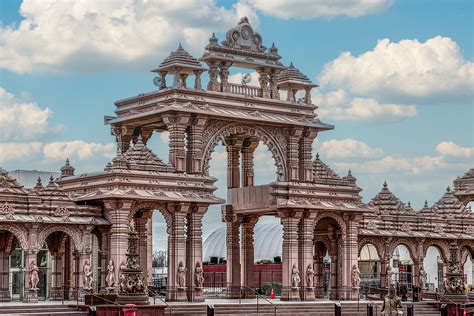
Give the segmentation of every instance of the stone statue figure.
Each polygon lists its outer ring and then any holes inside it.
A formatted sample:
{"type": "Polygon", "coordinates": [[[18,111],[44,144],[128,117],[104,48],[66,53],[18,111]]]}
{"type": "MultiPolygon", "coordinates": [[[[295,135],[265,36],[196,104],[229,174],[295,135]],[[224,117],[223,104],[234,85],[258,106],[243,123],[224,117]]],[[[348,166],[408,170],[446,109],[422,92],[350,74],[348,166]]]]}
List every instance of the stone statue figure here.
{"type": "Polygon", "coordinates": [[[109,262],[107,268],[107,274],[106,279],[107,287],[109,288],[113,288],[115,285],[115,269],[113,260],[109,260],[109,262]]]}
{"type": "Polygon", "coordinates": [[[195,271],[195,286],[198,288],[202,288],[204,283],[203,270],[200,261],[198,261],[196,262],[195,271]]]}
{"type": "Polygon", "coordinates": [[[352,288],[357,289],[361,288],[360,287],[361,278],[360,276],[361,274],[359,269],[357,265],[355,263],[352,268],[351,274],[351,278],[352,288]]]}
{"type": "Polygon", "coordinates": [[[309,264],[308,265],[306,271],[306,279],[307,287],[309,288],[313,288],[314,286],[314,280],[313,282],[314,275],[314,271],[311,263],[309,264]]]}
{"type": "Polygon", "coordinates": [[[390,265],[387,265],[386,274],[386,287],[389,288],[392,282],[392,269],[390,265]]]}
{"type": "Polygon", "coordinates": [[[395,289],[392,284],[390,285],[388,290],[388,294],[385,296],[382,307],[381,311],[382,315],[394,316],[397,315],[403,315],[401,300],[397,297],[395,289]]]}
{"type": "Polygon", "coordinates": [[[92,288],[92,284],[93,280],[91,266],[88,260],[86,260],[83,267],[83,275],[84,273],[83,280],[83,289],[86,290],[91,290],[92,288]]]}
{"type": "Polygon", "coordinates": [[[186,268],[184,267],[184,263],[181,261],[180,261],[178,266],[177,277],[178,284],[178,288],[185,288],[185,280],[186,268]]]}
{"type": "Polygon", "coordinates": [[[29,281],[30,289],[35,291],[38,290],[37,285],[39,281],[38,268],[34,261],[31,261],[29,268],[29,281]]]}
{"type": "Polygon", "coordinates": [[[427,274],[424,269],[423,265],[421,265],[419,273],[419,285],[421,289],[425,289],[426,287],[427,278],[427,274]]]}
{"type": "Polygon", "coordinates": [[[299,284],[301,280],[300,278],[300,274],[298,269],[296,265],[297,264],[293,264],[292,269],[292,274],[291,278],[292,282],[292,287],[294,288],[298,288],[299,284]]]}

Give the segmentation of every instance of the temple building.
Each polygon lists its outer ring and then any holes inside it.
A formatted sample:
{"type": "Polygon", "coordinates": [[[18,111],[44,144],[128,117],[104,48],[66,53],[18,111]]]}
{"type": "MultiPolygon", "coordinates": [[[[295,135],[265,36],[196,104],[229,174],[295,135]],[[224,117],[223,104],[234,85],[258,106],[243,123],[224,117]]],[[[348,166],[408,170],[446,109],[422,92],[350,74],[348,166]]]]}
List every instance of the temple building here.
{"type": "Polygon", "coordinates": [[[118,291],[118,282],[111,284],[110,272],[118,281],[121,267],[127,258],[128,233],[130,228],[138,234],[138,255],[146,283],[152,281],[152,213],[159,212],[164,216],[168,232],[166,291],[166,301],[201,301],[205,299],[204,284],[200,278],[202,265],[212,257],[220,257],[225,264],[223,283],[229,298],[254,297],[256,261],[271,259],[280,269],[281,300],[356,299],[360,285],[351,276],[355,267],[359,267],[363,282],[385,287],[396,282],[426,288],[422,283],[423,261],[433,246],[439,253],[441,276],[447,271],[447,262],[453,259],[449,248],[453,243],[460,248],[458,261],[463,263],[474,258],[474,214],[467,203],[474,200],[474,168],[458,179],[433,206],[426,204],[419,212],[400,200],[384,182],[378,194],[365,204],[362,200],[356,178],[350,171],[345,175],[337,175],[311,148],[319,134],[335,127],[319,120],[317,106],[311,101],[311,91],[317,86],[292,64],[285,66],[274,43],[268,48],[246,18],[242,18],[221,43],[213,33],[202,57],[196,59],[180,45],[152,72],[158,73],[154,82],[159,89],[115,102],[115,115],[106,117],[117,144],[117,154],[103,169],[93,173],[75,174],[73,162],[67,161],[56,178],[52,176],[46,182],[40,177],[33,188],[24,187],[3,169],[0,174],[0,300],[20,299],[31,286],[29,277],[33,271],[39,270],[38,295],[45,299],[73,298],[81,291],[118,291]],[[203,252],[202,218],[211,205],[221,205],[222,219],[227,227],[216,236],[220,253],[203,252]],[[213,150],[221,142],[227,151],[227,201],[216,197],[216,179],[208,173],[213,150]],[[262,185],[254,185],[254,152],[260,143],[270,150],[277,172],[273,182],[262,185]],[[169,132],[169,157],[158,157],[147,145],[150,139],[165,131],[169,132]],[[258,86],[252,86],[244,77],[241,84],[231,83],[229,77],[231,67],[245,68],[258,74],[258,86]],[[256,224],[263,215],[277,218],[282,226],[266,229],[256,224]],[[258,243],[262,232],[281,242],[276,250],[258,243]],[[110,264],[116,268],[111,272],[106,269],[110,264]]]}

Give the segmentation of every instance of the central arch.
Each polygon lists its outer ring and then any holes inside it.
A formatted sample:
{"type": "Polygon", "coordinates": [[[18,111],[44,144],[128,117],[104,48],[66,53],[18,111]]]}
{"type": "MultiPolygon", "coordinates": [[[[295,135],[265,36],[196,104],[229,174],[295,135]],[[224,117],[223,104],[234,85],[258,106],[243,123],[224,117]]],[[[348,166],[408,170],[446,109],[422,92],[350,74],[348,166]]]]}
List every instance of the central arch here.
{"type": "Polygon", "coordinates": [[[277,181],[285,181],[288,174],[286,164],[286,138],[280,128],[271,128],[272,130],[268,127],[253,126],[236,123],[217,121],[210,121],[208,125],[210,127],[203,132],[203,151],[202,170],[205,175],[209,175],[209,162],[211,159],[211,155],[217,145],[227,137],[234,135],[240,135],[248,137],[253,137],[262,142],[271,151],[277,170],[277,181]]]}

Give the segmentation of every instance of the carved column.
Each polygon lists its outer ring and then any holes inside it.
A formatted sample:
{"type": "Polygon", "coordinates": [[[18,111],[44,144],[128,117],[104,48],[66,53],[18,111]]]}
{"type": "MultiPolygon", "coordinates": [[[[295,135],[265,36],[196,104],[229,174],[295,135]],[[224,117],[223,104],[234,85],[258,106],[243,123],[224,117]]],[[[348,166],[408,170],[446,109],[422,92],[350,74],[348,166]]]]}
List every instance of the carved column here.
{"type": "Polygon", "coordinates": [[[311,95],[311,93],[312,87],[305,87],[305,104],[310,105],[312,104],[311,95]]]}
{"type": "Polygon", "coordinates": [[[92,267],[93,266],[92,262],[91,241],[91,233],[89,229],[88,229],[83,233],[82,240],[83,245],[82,249],[79,249],[79,268],[78,272],[79,280],[79,287],[82,289],[87,288],[88,285],[85,282],[84,266],[87,261],[90,265],[93,272],[92,278],[93,280],[93,288],[96,284],[97,280],[96,282],[98,276],[94,274],[92,267]]]}
{"type": "Polygon", "coordinates": [[[223,221],[226,222],[226,244],[227,248],[226,253],[226,272],[229,298],[238,298],[240,295],[241,280],[240,249],[240,225],[242,221],[242,217],[232,213],[232,205],[223,205],[223,221]]]}
{"type": "MultiPolygon", "coordinates": [[[[12,301],[11,300],[11,296],[10,294],[9,283],[10,258],[11,252],[7,252],[7,251],[3,249],[0,253],[0,292],[2,296],[0,298],[0,302],[12,301]]],[[[2,245],[5,246],[7,245],[2,245]]]]}
{"type": "Polygon", "coordinates": [[[315,218],[317,214],[316,212],[307,212],[303,214],[303,215],[299,223],[298,232],[298,236],[299,266],[302,281],[301,284],[300,296],[302,300],[306,300],[307,301],[315,299],[314,286],[314,277],[312,277],[313,281],[313,285],[309,286],[307,280],[307,275],[308,265],[314,272],[313,263],[313,245],[315,218]]]}
{"type": "Polygon", "coordinates": [[[313,142],[316,137],[317,133],[316,131],[312,130],[305,129],[299,142],[299,180],[303,182],[313,182],[313,172],[312,151],[312,146],[313,142]]]}
{"type": "Polygon", "coordinates": [[[412,276],[413,280],[412,281],[414,286],[422,287],[419,281],[420,277],[420,269],[423,264],[423,259],[422,257],[418,257],[413,260],[414,265],[413,266],[412,276]]]}
{"type": "Polygon", "coordinates": [[[109,240],[109,245],[108,249],[110,254],[109,258],[114,261],[115,269],[115,280],[119,280],[120,272],[120,266],[126,259],[126,253],[128,245],[128,233],[130,221],[129,216],[133,201],[116,201],[112,200],[104,202],[105,212],[105,217],[111,222],[109,240]]]}
{"type": "Polygon", "coordinates": [[[189,123],[190,119],[190,115],[182,114],[177,115],[175,114],[168,114],[163,116],[163,122],[167,125],[169,132],[169,161],[174,167],[176,171],[181,173],[185,172],[186,168],[185,138],[185,132],[189,123]]]}
{"type": "Polygon", "coordinates": [[[186,266],[188,267],[187,274],[187,291],[188,301],[204,301],[203,289],[196,286],[195,277],[195,270],[198,261],[202,269],[202,219],[207,209],[208,205],[202,205],[200,206],[192,206],[187,216],[187,228],[186,251],[186,266]]]}
{"type": "Polygon", "coordinates": [[[212,91],[220,91],[220,85],[218,81],[219,71],[219,69],[216,63],[217,62],[210,62],[208,63],[209,69],[209,80],[207,90],[212,91]]]}
{"type": "MultiPolygon", "coordinates": [[[[25,294],[23,300],[25,302],[34,302],[32,303],[38,302],[37,292],[35,292],[29,291],[31,287],[30,282],[30,278],[31,272],[30,268],[32,263],[34,263],[34,265],[38,266],[37,261],[37,257],[38,249],[36,248],[32,248],[25,250],[25,265],[24,280],[25,290],[24,288],[25,294]]],[[[42,285],[40,284],[41,280],[38,283],[37,287],[39,288],[42,285]]]]}
{"type": "Polygon", "coordinates": [[[287,143],[287,154],[288,176],[288,181],[299,181],[299,141],[302,134],[302,129],[298,128],[292,128],[290,129],[286,129],[287,143]]]}
{"type": "Polygon", "coordinates": [[[230,63],[226,62],[222,62],[220,66],[220,71],[219,76],[220,74],[221,87],[221,91],[227,93],[231,92],[231,90],[230,85],[228,81],[229,73],[229,68],[231,65],[230,63]]]}
{"type": "Polygon", "coordinates": [[[262,69],[259,69],[258,71],[259,75],[260,91],[260,96],[264,98],[271,98],[271,90],[269,86],[269,74],[262,69]]]}
{"type": "Polygon", "coordinates": [[[187,88],[187,84],[186,79],[187,81],[188,74],[184,73],[181,73],[180,75],[180,79],[181,87],[183,88],[187,88]]]}
{"type": "Polygon", "coordinates": [[[195,80],[194,87],[195,90],[202,90],[201,78],[202,70],[194,70],[193,72],[195,76],[195,80]]]}
{"type": "Polygon", "coordinates": [[[160,89],[165,89],[167,87],[166,84],[166,76],[168,72],[166,71],[160,71],[159,76],[160,74],[161,82],[159,89],[162,90],[160,89]]]}
{"type": "Polygon", "coordinates": [[[243,138],[239,137],[230,137],[225,139],[226,148],[227,152],[228,164],[227,171],[227,178],[228,188],[240,188],[240,153],[242,146],[243,142],[243,138]]]}
{"type": "Polygon", "coordinates": [[[151,265],[151,261],[152,254],[150,249],[151,245],[149,245],[150,241],[150,237],[152,236],[152,232],[150,228],[152,212],[148,210],[141,212],[140,217],[135,219],[135,224],[136,230],[138,234],[138,250],[140,263],[140,267],[142,270],[142,274],[146,282],[151,282],[151,272],[152,268],[151,265]]]}
{"type": "Polygon", "coordinates": [[[184,203],[167,203],[167,211],[166,218],[167,216],[168,244],[168,265],[167,288],[166,301],[186,301],[187,299],[185,284],[179,284],[178,273],[178,267],[181,263],[185,269],[189,269],[192,267],[186,267],[186,251],[185,228],[185,221],[186,215],[189,209],[189,205],[184,203]]]}
{"type": "Polygon", "coordinates": [[[332,239],[330,248],[329,253],[331,259],[330,268],[330,284],[331,290],[330,295],[330,299],[337,299],[338,281],[338,240],[336,239],[332,239]]]}
{"type": "Polygon", "coordinates": [[[272,71],[269,75],[269,86],[271,94],[271,98],[274,99],[280,99],[279,91],[277,86],[276,83],[276,79],[278,75],[277,73],[273,72],[272,71]]]}
{"type": "MultiPolygon", "coordinates": [[[[362,219],[360,215],[344,215],[344,219],[347,231],[343,231],[339,242],[342,243],[342,257],[340,254],[339,259],[342,260],[341,264],[342,268],[340,278],[343,287],[347,289],[352,288],[352,280],[351,276],[352,268],[354,265],[358,267],[358,229],[359,223],[362,219]]],[[[352,289],[354,290],[350,293],[343,291],[339,294],[340,299],[357,299],[359,293],[358,289],[352,289]]]]}
{"type": "Polygon", "coordinates": [[[51,285],[51,289],[49,294],[51,300],[58,300],[62,299],[63,274],[64,272],[64,252],[58,251],[51,255],[52,270],[51,277],[52,275],[51,285]]]}
{"type": "Polygon", "coordinates": [[[255,287],[254,282],[254,228],[259,218],[255,216],[247,216],[243,218],[241,233],[242,231],[241,254],[241,282],[242,286],[246,287],[243,291],[246,298],[251,298],[255,297],[255,292],[249,288],[253,289],[255,287]]]}
{"type": "MultiPolygon", "coordinates": [[[[281,300],[300,300],[299,290],[301,286],[301,282],[298,284],[293,284],[292,279],[294,267],[299,270],[299,252],[298,241],[299,229],[298,225],[302,212],[298,211],[285,210],[278,213],[278,215],[281,219],[281,223],[283,227],[282,263],[282,287],[281,300]]],[[[302,271],[299,271],[300,280],[303,281],[302,275],[302,271]]]]}
{"type": "Polygon", "coordinates": [[[180,72],[181,68],[179,67],[175,67],[173,68],[174,72],[173,83],[173,88],[179,88],[181,87],[180,72]]]}
{"type": "Polygon", "coordinates": [[[242,155],[242,187],[253,186],[254,184],[254,154],[255,150],[258,145],[258,140],[254,139],[246,139],[243,144],[242,151],[241,149],[242,155]]]}
{"type": "Polygon", "coordinates": [[[202,136],[205,126],[207,122],[207,117],[202,116],[198,115],[199,116],[194,117],[190,126],[188,130],[187,155],[186,161],[187,165],[186,168],[186,172],[190,174],[202,174],[202,159],[203,151],[202,136]]]}
{"type": "Polygon", "coordinates": [[[316,252],[314,258],[314,266],[315,276],[314,280],[315,288],[315,297],[318,298],[323,298],[324,296],[323,284],[324,280],[323,269],[323,259],[325,255],[320,254],[316,252]]]}

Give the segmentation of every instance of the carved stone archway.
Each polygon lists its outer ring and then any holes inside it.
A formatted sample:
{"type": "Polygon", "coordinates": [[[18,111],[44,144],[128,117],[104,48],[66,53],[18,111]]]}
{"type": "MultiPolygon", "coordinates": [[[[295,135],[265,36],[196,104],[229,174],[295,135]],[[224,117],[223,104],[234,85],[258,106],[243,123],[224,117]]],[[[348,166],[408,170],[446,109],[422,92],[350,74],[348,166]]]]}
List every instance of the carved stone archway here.
{"type": "Polygon", "coordinates": [[[46,239],[50,234],[58,231],[63,232],[70,237],[74,244],[74,248],[78,251],[82,251],[85,245],[83,244],[82,237],[82,231],[78,228],[67,225],[60,225],[52,224],[54,225],[49,225],[45,227],[38,232],[37,245],[38,250],[46,241],[46,239]]]}
{"type": "Polygon", "coordinates": [[[202,170],[205,175],[209,175],[209,163],[212,153],[219,142],[232,135],[241,135],[249,137],[253,137],[265,144],[271,152],[277,169],[278,181],[285,181],[288,175],[286,163],[286,139],[283,133],[282,129],[265,126],[253,126],[242,124],[223,121],[214,121],[210,120],[207,127],[203,133],[203,149],[202,170]]]}
{"type": "Polygon", "coordinates": [[[388,254],[386,255],[393,256],[393,252],[395,251],[396,247],[400,245],[404,245],[408,250],[412,261],[415,262],[418,258],[416,248],[415,241],[407,238],[396,238],[389,244],[388,249],[388,254]]]}
{"type": "Polygon", "coordinates": [[[14,225],[2,223],[0,225],[0,230],[4,230],[9,232],[13,234],[17,239],[19,243],[21,248],[25,250],[28,249],[28,239],[27,232],[23,229],[21,229],[15,225],[14,225]]]}
{"type": "Polygon", "coordinates": [[[385,254],[384,251],[384,247],[383,242],[380,238],[368,237],[363,237],[360,239],[358,239],[358,257],[360,257],[361,252],[364,246],[368,245],[369,244],[373,245],[377,252],[378,257],[379,255],[379,260],[383,259],[385,254]]]}
{"type": "Polygon", "coordinates": [[[447,263],[449,260],[449,245],[446,241],[442,240],[431,239],[424,242],[423,247],[423,251],[422,255],[424,259],[425,258],[429,247],[435,247],[438,251],[442,258],[444,263],[447,263]]]}

